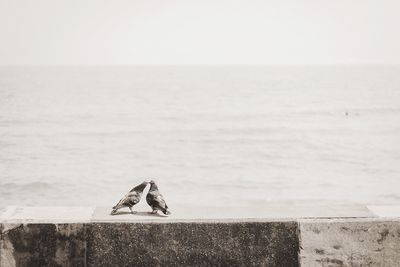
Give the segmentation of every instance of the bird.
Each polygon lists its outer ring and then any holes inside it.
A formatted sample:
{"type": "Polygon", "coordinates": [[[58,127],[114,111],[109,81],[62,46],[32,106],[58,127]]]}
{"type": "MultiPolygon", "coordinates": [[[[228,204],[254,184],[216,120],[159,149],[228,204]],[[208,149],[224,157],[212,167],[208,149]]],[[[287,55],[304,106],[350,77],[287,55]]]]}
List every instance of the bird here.
{"type": "Polygon", "coordinates": [[[168,215],[172,213],[168,210],[168,207],[163,197],[159,192],[157,184],[152,180],[149,182],[151,186],[148,193],[146,197],[146,200],[149,206],[153,209],[152,213],[155,214],[158,210],[162,211],[165,215],[168,215]]]}
{"type": "Polygon", "coordinates": [[[136,212],[132,210],[132,207],[138,203],[141,199],[143,192],[143,191],[146,187],[148,183],[149,182],[145,181],[138,185],[128,192],[116,205],[112,208],[111,215],[114,215],[118,210],[122,208],[127,207],[129,208],[132,214],[135,214],[136,212]]]}

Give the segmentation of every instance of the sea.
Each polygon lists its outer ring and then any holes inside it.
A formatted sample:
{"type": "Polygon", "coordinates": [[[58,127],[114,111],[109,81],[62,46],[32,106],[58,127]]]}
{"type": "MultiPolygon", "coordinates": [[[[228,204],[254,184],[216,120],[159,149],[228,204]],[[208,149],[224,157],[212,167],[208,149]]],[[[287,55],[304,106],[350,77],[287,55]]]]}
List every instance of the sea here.
{"type": "Polygon", "coordinates": [[[281,65],[275,66],[229,65],[136,65],[128,66],[0,66],[0,206],[112,206],[133,187],[145,180],[155,180],[170,207],[182,205],[191,206],[235,207],[306,203],[400,204],[400,66],[392,65],[281,65]]]}

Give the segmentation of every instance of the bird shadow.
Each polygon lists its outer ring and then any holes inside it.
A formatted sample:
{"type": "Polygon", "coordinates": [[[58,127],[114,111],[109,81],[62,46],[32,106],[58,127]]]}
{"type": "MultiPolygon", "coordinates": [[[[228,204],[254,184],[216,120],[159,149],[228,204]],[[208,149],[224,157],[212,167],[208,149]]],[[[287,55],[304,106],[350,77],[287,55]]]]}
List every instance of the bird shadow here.
{"type": "Polygon", "coordinates": [[[145,217],[168,217],[157,213],[147,212],[139,212],[133,213],[126,211],[118,211],[118,212],[114,214],[110,214],[111,216],[126,215],[140,216],[145,217]]]}

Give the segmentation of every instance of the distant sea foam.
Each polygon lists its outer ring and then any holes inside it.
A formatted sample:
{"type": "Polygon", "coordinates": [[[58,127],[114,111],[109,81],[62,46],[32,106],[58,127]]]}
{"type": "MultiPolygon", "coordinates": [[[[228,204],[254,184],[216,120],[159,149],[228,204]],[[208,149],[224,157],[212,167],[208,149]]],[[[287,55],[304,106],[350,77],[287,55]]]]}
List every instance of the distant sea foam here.
{"type": "Polygon", "coordinates": [[[111,206],[132,187],[145,179],[156,179],[169,205],[255,206],[278,202],[375,203],[400,203],[400,68],[396,66],[124,66],[98,67],[0,67],[0,206],[13,205],[82,205],[111,206]]]}

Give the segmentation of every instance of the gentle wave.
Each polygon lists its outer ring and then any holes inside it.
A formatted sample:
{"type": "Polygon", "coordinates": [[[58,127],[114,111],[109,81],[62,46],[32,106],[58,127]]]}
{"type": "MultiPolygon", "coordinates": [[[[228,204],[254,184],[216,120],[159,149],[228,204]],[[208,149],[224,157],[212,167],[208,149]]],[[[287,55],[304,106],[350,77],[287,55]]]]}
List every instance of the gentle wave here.
{"type": "Polygon", "coordinates": [[[0,205],[111,205],[144,177],[151,177],[159,181],[164,194],[172,204],[237,205],[246,205],[314,200],[322,201],[378,203],[400,202],[399,158],[400,80],[400,67],[320,67],[316,66],[300,67],[148,67],[69,67],[51,68],[20,67],[0,67],[0,205]]]}

